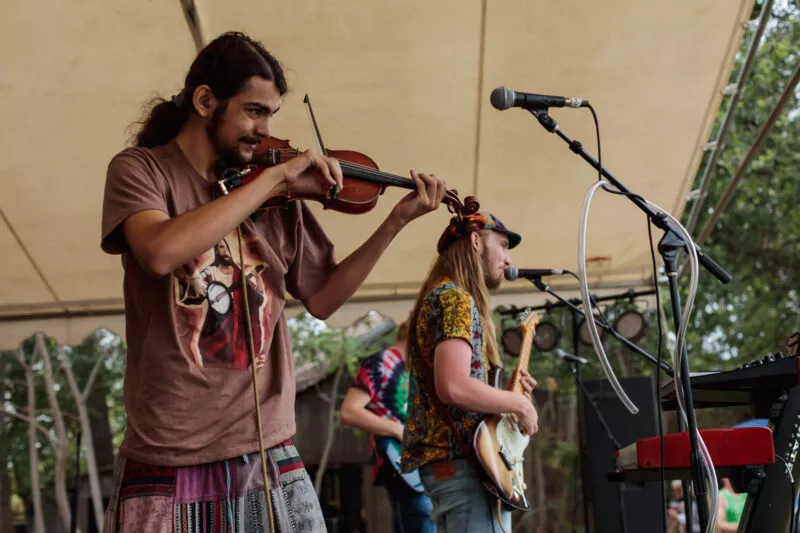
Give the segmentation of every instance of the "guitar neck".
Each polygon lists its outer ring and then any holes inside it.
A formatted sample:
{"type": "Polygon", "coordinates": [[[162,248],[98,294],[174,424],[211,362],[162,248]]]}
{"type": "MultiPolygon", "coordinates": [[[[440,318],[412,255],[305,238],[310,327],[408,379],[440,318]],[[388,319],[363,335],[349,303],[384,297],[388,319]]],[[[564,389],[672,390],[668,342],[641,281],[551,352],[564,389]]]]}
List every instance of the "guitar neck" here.
{"type": "Polygon", "coordinates": [[[519,359],[517,369],[519,370],[514,374],[514,379],[510,389],[513,392],[521,394],[523,393],[523,389],[521,381],[522,377],[519,371],[521,369],[528,369],[534,331],[532,328],[525,333],[519,353],[519,359]]]}

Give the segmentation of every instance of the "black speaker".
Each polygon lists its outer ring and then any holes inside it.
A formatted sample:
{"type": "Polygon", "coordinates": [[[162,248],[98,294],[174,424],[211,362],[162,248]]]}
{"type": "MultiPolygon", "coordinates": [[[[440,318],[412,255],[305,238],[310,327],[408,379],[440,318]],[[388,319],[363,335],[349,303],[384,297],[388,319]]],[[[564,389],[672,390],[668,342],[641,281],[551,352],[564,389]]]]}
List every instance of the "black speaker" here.
{"type": "Polygon", "coordinates": [[[616,469],[616,450],[597,414],[598,410],[613,436],[623,448],[641,438],[657,435],[657,417],[653,379],[649,377],[622,378],[619,383],[640,411],[635,415],[631,415],[621,402],[607,380],[585,381],[585,387],[596,407],[597,412],[578,388],[579,401],[581,448],[584,507],[587,533],[647,533],[661,530],[661,515],[663,511],[659,482],[641,485],[612,483],[606,477],[616,469]]]}

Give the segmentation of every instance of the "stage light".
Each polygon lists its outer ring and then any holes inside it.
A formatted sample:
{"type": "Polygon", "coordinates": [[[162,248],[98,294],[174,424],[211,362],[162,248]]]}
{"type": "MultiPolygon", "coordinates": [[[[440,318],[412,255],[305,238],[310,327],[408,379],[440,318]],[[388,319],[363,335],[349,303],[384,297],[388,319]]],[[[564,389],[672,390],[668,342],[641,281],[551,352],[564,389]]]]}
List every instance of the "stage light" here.
{"type": "Polygon", "coordinates": [[[621,336],[634,343],[638,341],[645,335],[647,328],[647,324],[644,315],[637,310],[631,309],[621,314],[614,324],[614,328],[621,336]]]}
{"type": "Polygon", "coordinates": [[[535,331],[535,335],[533,339],[533,344],[539,351],[547,351],[551,350],[557,346],[560,340],[560,331],[553,323],[545,321],[538,324],[535,331]]]}
{"type": "Polygon", "coordinates": [[[501,336],[501,342],[506,352],[514,357],[518,357],[523,339],[523,335],[521,327],[511,327],[513,328],[504,329],[501,336]]]}
{"type": "MultiPolygon", "coordinates": [[[[579,341],[584,345],[589,347],[593,346],[588,326],[586,322],[585,318],[582,318],[578,326],[579,337],[579,341]]],[[[604,341],[606,336],[606,331],[599,326],[597,326],[598,332],[602,341],[604,341]]],[[[602,322],[598,313],[594,315],[597,320],[602,322]]]]}

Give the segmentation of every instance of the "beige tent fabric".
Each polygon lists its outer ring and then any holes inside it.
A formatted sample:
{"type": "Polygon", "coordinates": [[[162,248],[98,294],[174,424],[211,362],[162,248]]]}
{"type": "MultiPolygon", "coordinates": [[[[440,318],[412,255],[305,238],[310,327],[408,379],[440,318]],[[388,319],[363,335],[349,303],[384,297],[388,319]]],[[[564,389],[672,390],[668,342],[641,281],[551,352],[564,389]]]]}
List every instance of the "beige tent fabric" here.
{"type": "MultiPolygon", "coordinates": [[[[207,40],[228,29],[244,30],[265,43],[285,63],[292,88],[273,126],[275,136],[289,138],[298,148],[315,146],[301,100],[309,92],[328,148],[360,150],[375,159],[385,171],[406,175],[410,168],[435,172],[463,195],[472,194],[525,237],[513,256],[520,267],[576,268],[577,222],[583,196],[597,175],[556,137],[546,133],[527,112],[516,109],[498,112],[487,103],[490,91],[501,84],[522,91],[579,96],[590,100],[599,112],[605,165],[630,188],[679,214],[721,98],[753,1],[709,0],[611,0],[602,2],[523,0],[363,2],[353,0],[267,3],[256,0],[233,2],[196,0],[199,20],[207,40]]],[[[126,144],[126,126],[139,117],[143,104],[156,93],[168,96],[177,91],[196,50],[178,1],[129,3],[116,0],[85,0],[78,2],[46,1],[5,5],[0,22],[0,142],[0,245],[4,251],[0,269],[0,349],[14,346],[32,326],[20,324],[38,316],[122,308],[120,260],[99,250],[100,213],[106,164],[126,144]]],[[[624,199],[600,195],[590,217],[589,257],[595,257],[593,282],[638,285],[651,276],[644,216],[624,199]]],[[[443,209],[409,226],[391,246],[357,296],[374,298],[371,307],[383,312],[392,297],[414,293],[433,258],[435,241],[449,214],[443,209]]],[[[357,216],[319,212],[341,258],[364,241],[404,192],[390,189],[373,213],[357,216]]],[[[593,122],[587,110],[552,110],[565,131],[595,153],[593,122]]],[[[117,314],[90,318],[50,319],[48,333],[67,336],[103,326],[119,328],[117,314]]],[[[354,314],[346,307],[332,323],[354,314]]]]}

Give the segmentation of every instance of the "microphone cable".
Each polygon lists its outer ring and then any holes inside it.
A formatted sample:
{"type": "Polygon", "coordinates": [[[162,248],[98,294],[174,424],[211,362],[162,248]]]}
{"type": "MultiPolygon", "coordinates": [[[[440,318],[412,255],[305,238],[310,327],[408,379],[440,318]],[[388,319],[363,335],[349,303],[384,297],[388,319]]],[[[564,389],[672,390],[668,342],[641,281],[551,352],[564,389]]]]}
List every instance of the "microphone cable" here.
{"type": "Polygon", "coordinates": [[[658,336],[657,339],[657,351],[656,384],[655,394],[660,453],[660,465],[659,470],[661,499],[662,505],[662,525],[664,533],[668,530],[666,520],[667,508],[665,490],[665,470],[664,463],[665,459],[664,444],[663,416],[661,402],[662,355],[663,341],[663,326],[661,318],[661,305],[660,290],[658,286],[658,271],[655,253],[655,248],[653,239],[652,224],[649,218],[646,218],[652,265],[653,278],[656,300],[656,316],[658,336]]]}
{"type": "Polygon", "coordinates": [[[588,102],[586,102],[586,107],[588,107],[592,115],[594,121],[596,133],[597,150],[598,158],[598,181],[602,181],[602,156],[600,139],[600,135],[599,120],[596,112],[592,105],[588,102]]]}

